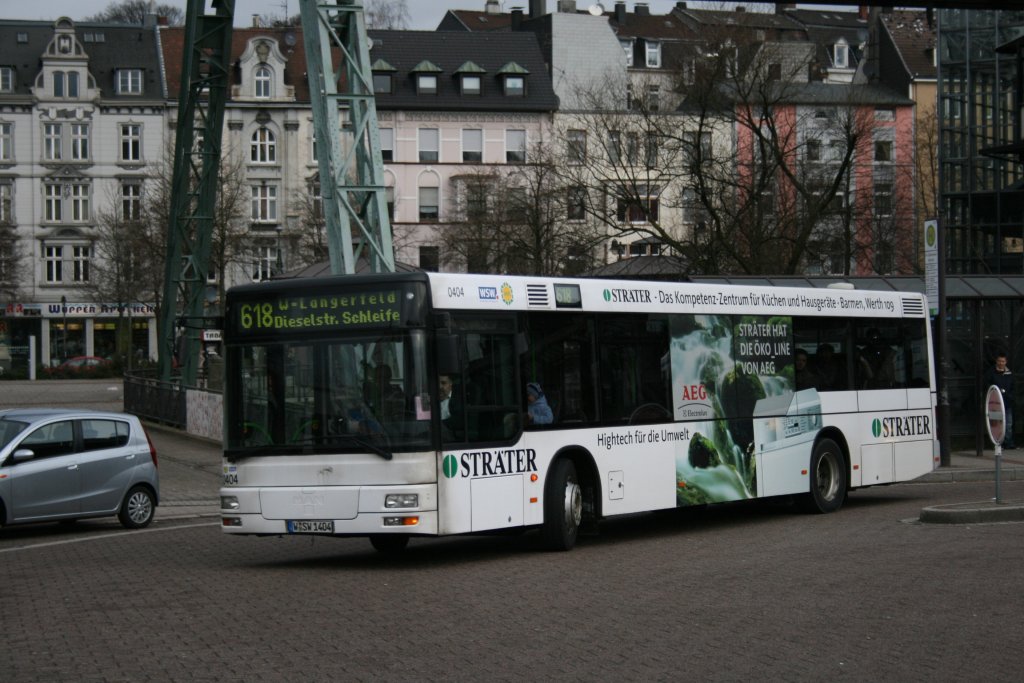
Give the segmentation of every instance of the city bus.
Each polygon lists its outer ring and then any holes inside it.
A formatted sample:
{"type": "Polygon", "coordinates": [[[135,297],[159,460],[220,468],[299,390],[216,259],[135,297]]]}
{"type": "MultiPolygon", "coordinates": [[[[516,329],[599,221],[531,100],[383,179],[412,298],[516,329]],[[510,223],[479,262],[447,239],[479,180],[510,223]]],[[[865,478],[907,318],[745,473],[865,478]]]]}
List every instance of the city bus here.
{"type": "Polygon", "coordinates": [[[616,515],[770,497],[789,497],[813,513],[839,510],[849,490],[914,479],[936,467],[935,385],[926,300],[918,293],[687,283],[417,272],[288,279],[231,288],[226,297],[223,479],[220,491],[222,530],[229,534],[366,536],[380,552],[400,551],[413,536],[489,533],[532,528],[547,548],[570,550],[580,531],[616,515]]]}

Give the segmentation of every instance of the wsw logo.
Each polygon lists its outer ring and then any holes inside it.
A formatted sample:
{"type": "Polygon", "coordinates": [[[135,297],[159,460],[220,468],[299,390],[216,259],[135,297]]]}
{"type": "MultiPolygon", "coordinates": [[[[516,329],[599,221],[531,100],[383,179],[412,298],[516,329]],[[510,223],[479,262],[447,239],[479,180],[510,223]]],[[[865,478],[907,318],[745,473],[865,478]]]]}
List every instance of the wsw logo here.
{"type": "Polygon", "coordinates": [[[872,433],[875,438],[886,438],[925,435],[931,435],[931,417],[926,415],[918,416],[875,418],[872,423],[872,433]]]}

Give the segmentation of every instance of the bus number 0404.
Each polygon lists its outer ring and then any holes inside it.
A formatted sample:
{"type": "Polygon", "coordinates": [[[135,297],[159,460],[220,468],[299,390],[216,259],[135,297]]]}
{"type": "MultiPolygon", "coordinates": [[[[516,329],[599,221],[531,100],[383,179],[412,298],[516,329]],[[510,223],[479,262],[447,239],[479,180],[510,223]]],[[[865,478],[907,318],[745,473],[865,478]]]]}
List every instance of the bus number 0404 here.
{"type": "Polygon", "coordinates": [[[463,287],[448,287],[448,296],[452,298],[462,298],[465,296],[463,287]]]}

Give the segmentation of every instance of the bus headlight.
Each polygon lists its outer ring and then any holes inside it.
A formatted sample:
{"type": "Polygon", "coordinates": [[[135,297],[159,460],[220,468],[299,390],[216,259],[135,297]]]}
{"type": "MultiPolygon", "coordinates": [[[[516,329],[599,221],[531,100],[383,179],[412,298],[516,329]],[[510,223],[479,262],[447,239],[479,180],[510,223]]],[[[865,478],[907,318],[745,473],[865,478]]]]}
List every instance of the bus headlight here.
{"type": "Polygon", "coordinates": [[[221,502],[220,507],[223,510],[238,510],[240,506],[237,496],[221,496],[220,498],[221,502]]]}
{"type": "Polygon", "coordinates": [[[385,508],[413,508],[418,507],[418,494],[387,494],[385,501],[385,508]]]}

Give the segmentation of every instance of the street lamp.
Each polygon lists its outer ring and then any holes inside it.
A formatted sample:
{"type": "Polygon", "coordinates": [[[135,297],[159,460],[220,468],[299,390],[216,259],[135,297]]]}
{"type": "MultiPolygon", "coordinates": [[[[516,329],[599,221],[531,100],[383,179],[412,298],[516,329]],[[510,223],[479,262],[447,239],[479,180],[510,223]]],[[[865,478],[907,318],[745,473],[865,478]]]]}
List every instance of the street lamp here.
{"type": "Polygon", "coordinates": [[[68,358],[67,353],[67,301],[66,296],[61,296],[61,303],[63,318],[63,358],[65,362],[68,358]]]}

